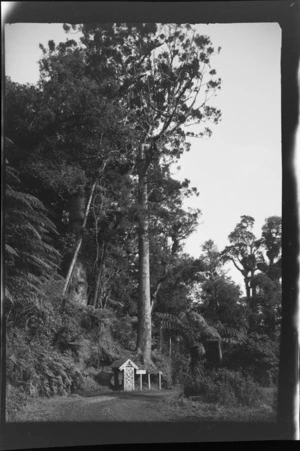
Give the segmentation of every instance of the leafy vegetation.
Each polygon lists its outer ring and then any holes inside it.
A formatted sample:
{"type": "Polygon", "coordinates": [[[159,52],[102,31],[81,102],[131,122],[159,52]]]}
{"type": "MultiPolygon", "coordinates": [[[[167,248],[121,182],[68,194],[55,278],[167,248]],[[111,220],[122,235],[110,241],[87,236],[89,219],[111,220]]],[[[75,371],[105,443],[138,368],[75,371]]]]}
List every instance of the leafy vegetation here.
{"type": "Polygon", "coordinates": [[[47,49],[41,45],[40,80],[37,86],[23,86],[6,79],[5,293],[7,348],[8,414],[13,419],[18,405],[30,397],[48,397],[73,393],[92,394],[104,389],[99,382],[99,372],[109,371],[114,360],[125,356],[152,369],[163,371],[163,385],[170,388],[179,383],[185,396],[200,395],[207,402],[217,402],[229,406],[255,406],[259,400],[262,386],[269,387],[277,382],[279,326],[281,315],[281,218],[274,216],[267,218],[259,238],[253,234],[254,218],[244,215],[229,237],[229,245],[220,252],[212,239],[203,244],[202,252],[196,259],[183,252],[184,240],[196,229],[201,211],[185,209],[185,199],[199,195],[188,179],[180,182],[172,177],[172,168],[189,148],[189,137],[211,135],[207,123],[218,124],[222,112],[210,105],[210,100],[220,88],[221,81],[211,67],[211,57],[215,52],[208,36],[198,36],[189,25],[123,24],[91,24],[75,27],[82,35],[80,43],[70,40],[57,45],[50,40],[47,49]],[[226,275],[226,265],[230,261],[243,274],[246,294],[226,275]]]}
{"type": "Polygon", "coordinates": [[[249,406],[256,406],[260,404],[262,392],[258,385],[254,383],[250,376],[224,368],[207,371],[199,378],[190,382],[186,381],[183,388],[184,394],[188,396],[195,395],[202,395],[206,402],[212,402],[230,406],[242,405],[249,406]]]}

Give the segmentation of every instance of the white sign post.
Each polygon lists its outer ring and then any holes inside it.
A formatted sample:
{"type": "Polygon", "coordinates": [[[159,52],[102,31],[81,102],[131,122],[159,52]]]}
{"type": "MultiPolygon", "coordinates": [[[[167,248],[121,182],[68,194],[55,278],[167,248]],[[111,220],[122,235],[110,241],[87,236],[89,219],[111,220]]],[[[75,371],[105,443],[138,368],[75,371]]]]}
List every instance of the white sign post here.
{"type": "Polygon", "coordinates": [[[158,374],[159,376],[159,390],[161,390],[161,377],[162,373],[160,370],[158,374]]]}
{"type": "Polygon", "coordinates": [[[140,389],[142,392],[142,375],[145,374],[146,374],[146,370],[138,370],[137,369],[136,374],[139,374],[140,376],[140,389]]]}

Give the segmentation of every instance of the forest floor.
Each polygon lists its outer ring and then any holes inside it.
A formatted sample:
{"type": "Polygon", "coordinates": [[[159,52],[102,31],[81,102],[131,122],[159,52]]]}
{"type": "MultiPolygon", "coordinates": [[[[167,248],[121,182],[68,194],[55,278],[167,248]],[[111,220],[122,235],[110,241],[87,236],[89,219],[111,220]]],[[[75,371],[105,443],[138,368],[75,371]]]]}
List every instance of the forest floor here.
{"type": "Polygon", "coordinates": [[[259,407],[231,407],[203,402],[199,396],[191,399],[187,399],[181,396],[178,390],[173,390],[161,390],[125,392],[109,392],[96,396],[89,397],[77,395],[65,396],[56,396],[52,398],[32,398],[27,402],[26,406],[19,411],[13,422],[33,422],[37,421],[54,422],[143,422],[197,421],[213,420],[222,421],[266,421],[271,422],[275,421],[275,413],[272,407],[272,392],[267,389],[265,400],[259,407]]]}

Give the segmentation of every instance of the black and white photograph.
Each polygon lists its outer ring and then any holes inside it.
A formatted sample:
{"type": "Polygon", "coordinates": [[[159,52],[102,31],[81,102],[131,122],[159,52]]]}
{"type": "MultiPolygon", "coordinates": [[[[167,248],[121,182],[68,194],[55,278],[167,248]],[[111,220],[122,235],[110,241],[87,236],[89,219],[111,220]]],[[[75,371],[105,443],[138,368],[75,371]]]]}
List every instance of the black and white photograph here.
{"type": "MultiPolygon", "coordinates": [[[[145,443],[138,431],[147,427],[155,444],[161,440],[155,429],[170,431],[165,441],[177,441],[178,425],[191,430],[191,441],[226,441],[226,434],[207,434],[222,424],[230,440],[241,440],[242,429],[255,423],[253,440],[299,439],[299,397],[296,380],[297,324],[299,316],[296,285],[298,241],[294,223],[283,219],[286,210],[297,220],[294,176],[299,157],[294,155],[295,116],[282,122],[286,111],[285,94],[293,86],[292,65],[284,55],[286,29],[270,15],[264,20],[203,20],[200,15],[186,19],[165,14],[128,20],[129,14],[113,14],[113,8],[125,2],[111,2],[110,15],[100,13],[106,2],[86,2],[91,18],[76,16],[52,19],[12,20],[4,24],[3,127],[3,226],[2,359],[2,414],[6,428],[58,425],[76,434],[76,428],[92,425],[107,432],[118,426],[132,434],[129,443],[145,443]],[[288,432],[280,436],[278,425],[286,423],[288,432]],[[283,266],[294,265],[287,278],[283,266]],[[289,79],[292,85],[284,91],[282,83],[289,79]],[[283,231],[290,232],[285,249],[283,231]]],[[[113,432],[103,443],[120,443],[113,432]]],[[[84,2],[56,2],[71,7],[84,2]]],[[[141,6],[142,2],[127,2],[130,7],[141,6]]],[[[277,5],[284,2],[252,2],[277,5]]]]}

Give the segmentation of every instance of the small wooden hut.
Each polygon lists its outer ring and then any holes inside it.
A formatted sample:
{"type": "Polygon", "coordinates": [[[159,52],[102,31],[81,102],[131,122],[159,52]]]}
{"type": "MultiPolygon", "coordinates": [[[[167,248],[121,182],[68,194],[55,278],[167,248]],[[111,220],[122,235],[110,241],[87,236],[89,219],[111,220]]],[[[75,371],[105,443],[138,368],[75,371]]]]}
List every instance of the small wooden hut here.
{"type": "Polygon", "coordinates": [[[163,373],[152,368],[147,368],[143,366],[139,367],[129,358],[123,358],[114,362],[111,367],[113,371],[114,375],[114,388],[126,391],[131,391],[135,390],[135,376],[139,376],[139,390],[143,390],[143,375],[148,375],[148,389],[151,390],[151,380],[150,376],[158,374],[158,388],[161,389],[161,379],[163,373]]]}
{"type": "Polygon", "coordinates": [[[118,360],[112,364],[112,369],[114,373],[114,382],[115,388],[123,389],[125,391],[130,391],[135,390],[135,371],[139,371],[139,368],[132,360],[127,358],[123,358],[118,360]]]}

